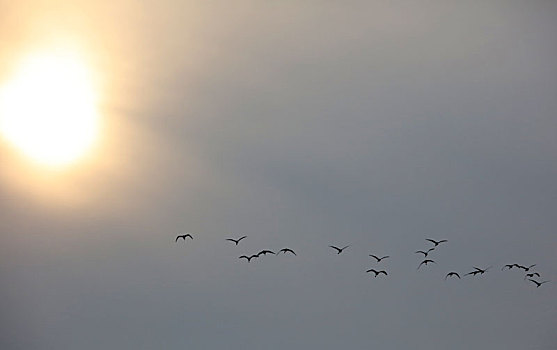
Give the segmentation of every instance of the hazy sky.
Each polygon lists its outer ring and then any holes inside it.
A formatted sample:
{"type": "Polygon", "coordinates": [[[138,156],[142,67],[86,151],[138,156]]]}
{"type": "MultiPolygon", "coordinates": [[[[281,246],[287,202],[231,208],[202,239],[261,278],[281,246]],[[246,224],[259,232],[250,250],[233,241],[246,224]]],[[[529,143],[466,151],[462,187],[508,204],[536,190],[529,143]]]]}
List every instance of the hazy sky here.
{"type": "Polygon", "coordinates": [[[16,349],[419,349],[557,349],[557,291],[557,1],[464,1],[169,1],[106,1],[0,1],[0,81],[24,52],[64,42],[84,50],[102,85],[103,132],[92,156],[65,170],[52,171],[32,164],[4,141],[0,143],[0,349],[16,349]],[[502,265],[515,262],[535,267],[548,283],[537,289],[519,270],[501,271],[502,265]],[[422,258],[413,252],[430,246],[425,237],[450,240],[431,255],[437,264],[415,270],[422,258]],[[299,256],[268,256],[246,264],[237,256],[285,247],[295,249],[299,256]],[[483,276],[443,281],[447,271],[470,272],[475,267],[494,266],[483,276]],[[374,278],[364,271],[374,267],[386,268],[390,276],[374,278]],[[174,243],[176,233],[193,232],[194,241],[174,243]],[[328,248],[329,244],[352,246],[339,256],[328,248]],[[248,236],[237,248],[224,238],[248,236]],[[368,254],[392,256],[377,265],[368,254]]]}

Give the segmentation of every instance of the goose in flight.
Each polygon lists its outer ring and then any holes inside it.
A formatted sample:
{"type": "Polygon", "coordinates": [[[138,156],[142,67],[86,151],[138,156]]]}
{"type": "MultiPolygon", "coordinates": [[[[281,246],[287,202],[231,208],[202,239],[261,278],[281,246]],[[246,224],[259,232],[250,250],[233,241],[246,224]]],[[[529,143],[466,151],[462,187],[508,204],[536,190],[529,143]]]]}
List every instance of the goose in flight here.
{"type": "Polygon", "coordinates": [[[515,264],[513,264],[517,267],[524,270],[524,271],[528,272],[531,268],[536,266],[536,264],[531,265],[527,267],[521,265],[515,264]]]}
{"type": "Polygon", "coordinates": [[[297,255],[292,249],[288,248],[284,248],[280,250],[279,253],[282,252],[285,254],[288,252],[289,252],[294,255],[297,255]]]}
{"type": "Polygon", "coordinates": [[[417,269],[419,269],[424,263],[427,267],[428,263],[435,263],[436,263],[436,262],[430,259],[426,259],[422,261],[419,265],[417,269]]]}
{"type": "Polygon", "coordinates": [[[387,276],[388,275],[386,271],[384,270],[378,271],[374,269],[370,269],[365,272],[367,273],[372,272],[376,275],[373,277],[377,277],[379,274],[383,274],[387,276]]]}
{"type": "Polygon", "coordinates": [[[536,288],[538,288],[543,284],[551,281],[546,280],[546,281],[539,282],[532,279],[530,279],[528,280],[536,284],[536,288]]]}
{"type": "Polygon", "coordinates": [[[337,252],[337,254],[341,254],[345,249],[349,247],[349,245],[346,246],[342,248],[339,248],[335,246],[330,245],[329,247],[335,249],[337,252]]]}
{"type": "Polygon", "coordinates": [[[178,235],[175,240],[176,243],[180,237],[181,238],[185,241],[188,236],[191,239],[193,239],[192,235],[188,233],[183,235],[178,235]]]}
{"type": "Polygon", "coordinates": [[[416,254],[420,253],[424,255],[424,258],[426,258],[431,251],[435,250],[435,248],[433,247],[431,248],[430,248],[426,251],[419,250],[415,252],[416,254]]]}
{"type": "Polygon", "coordinates": [[[445,276],[445,280],[449,277],[451,276],[455,276],[459,278],[459,279],[461,278],[459,274],[456,272],[450,272],[445,276]]]}
{"type": "Polygon", "coordinates": [[[277,254],[272,251],[268,250],[263,250],[256,254],[257,256],[258,258],[261,254],[262,255],[266,256],[264,255],[271,254],[275,255],[277,254]]]}
{"type": "Polygon", "coordinates": [[[483,274],[488,271],[491,267],[490,265],[490,267],[483,269],[479,269],[481,268],[474,267],[475,271],[470,272],[464,275],[470,275],[474,276],[478,274],[483,274]]]}
{"type": "Polygon", "coordinates": [[[526,274],[524,279],[529,278],[533,278],[535,276],[540,277],[540,274],[536,272],[532,273],[530,273],[526,274]]]}
{"type": "Polygon", "coordinates": [[[436,247],[440,244],[446,242],[447,242],[449,241],[445,239],[438,241],[436,241],[432,239],[426,239],[426,240],[431,242],[435,245],[433,246],[436,247]]]}
{"type": "Polygon", "coordinates": [[[259,257],[256,255],[252,255],[248,257],[249,256],[243,255],[238,258],[241,259],[243,258],[246,259],[248,263],[252,260],[251,259],[259,257]]]}
{"type": "Polygon", "coordinates": [[[376,259],[378,263],[382,261],[382,260],[391,257],[389,256],[377,257],[376,255],[370,254],[369,256],[374,258],[376,259]]]}
{"type": "Polygon", "coordinates": [[[248,236],[243,236],[237,239],[229,238],[225,239],[228,241],[234,242],[236,246],[238,245],[240,241],[246,238],[248,236]]]}

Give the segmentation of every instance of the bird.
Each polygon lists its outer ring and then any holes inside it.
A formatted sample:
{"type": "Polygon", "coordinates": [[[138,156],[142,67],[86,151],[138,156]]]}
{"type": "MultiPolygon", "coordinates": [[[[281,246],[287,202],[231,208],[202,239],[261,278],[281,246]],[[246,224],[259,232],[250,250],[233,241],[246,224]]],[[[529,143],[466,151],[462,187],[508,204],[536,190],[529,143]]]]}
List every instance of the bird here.
{"type": "Polygon", "coordinates": [[[464,275],[470,275],[474,276],[478,274],[483,274],[488,271],[491,266],[485,269],[481,269],[476,267],[474,267],[475,271],[470,272],[464,275]]]}
{"type": "Polygon", "coordinates": [[[526,274],[524,279],[529,278],[533,278],[533,276],[541,277],[540,276],[540,274],[536,272],[532,273],[530,273],[526,274]]]}
{"type": "Polygon", "coordinates": [[[474,276],[481,273],[480,271],[476,270],[471,272],[470,272],[466,274],[465,275],[465,276],[470,275],[474,276]]]}
{"type": "Polygon", "coordinates": [[[342,253],[345,249],[349,247],[349,245],[346,246],[342,248],[339,248],[335,246],[330,245],[329,247],[335,249],[337,251],[337,255],[338,254],[342,253]]]}
{"type": "Polygon", "coordinates": [[[424,263],[427,266],[428,263],[434,263],[436,262],[430,259],[426,259],[422,261],[419,265],[417,269],[419,269],[424,263]]]}
{"type": "Polygon", "coordinates": [[[531,265],[527,267],[521,265],[515,264],[513,264],[517,267],[524,270],[524,271],[528,272],[531,268],[536,266],[536,264],[531,265]]]}
{"type": "Polygon", "coordinates": [[[175,242],[177,242],[179,238],[181,238],[185,241],[188,236],[191,239],[193,239],[192,235],[188,233],[183,235],[178,235],[176,238],[175,242]]]}
{"type": "Polygon", "coordinates": [[[426,251],[419,250],[414,253],[420,253],[424,255],[424,258],[426,258],[431,251],[435,250],[435,248],[434,247],[430,248],[426,251]]]}
{"type": "Polygon", "coordinates": [[[388,275],[386,271],[384,270],[378,271],[374,269],[370,269],[365,272],[367,273],[372,272],[376,275],[373,277],[377,277],[380,274],[388,275]]]}
{"type": "Polygon", "coordinates": [[[256,255],[252,255],[248,257],[249,256],[243,255],[238,258],[240,259],[245,258],[249,264],[250,260],[251,262],[251,259],[259,257],[256,255]]]}
{"type": "Polygon", "coordinates": [[[425,239],[428,241],[432,242],[436,248],[439,244],[446,242],[447,242],[449,241],[445,239],[438,241],[436,241],[432,239],[425,239]]]}
{"type": "Polygon", "coordinates": [[[238,245],[240,241],[246,238],[248,236],[243,236],[237,239],[229,238],[225,239],[228,241],[234,242],[236,246],[238,245]]]}
{"type": "Polygon", "coordinates": [[[547,280],[545,281],[539,282],[532,279],[530,279],[528,280],[536,284],[536,286],[538,289],[541,285],[548,282],[551,282],[547,280]]]}
{"type": "Polygon", "coordinates": [[[378,263],[382,261],[382,260],[391,257],[389,256],[377,257],[376,255],[370,254],[369,256],[374,258],[376,259],[378,263]]]}
{"type": "Polygon", "coordinates": [[[284,248],[280,250],[279,253],[282,252],[286,254],[288,252],[292,253],[293,255],[297,255],[292,249],[288,248],[284,248]]]}
{"type": "Polygon", "coordinates": [[[451,276],[455,276],[459,278],[459,279],[461,278],[459,274],[456,272],[450,272],[445,276],[445,280],[449,277],[451,276]]]}
{"type": "Polygon", "coordinates": [[[271,254],[275,255],[277,254],[272,251],[268,250],[263,250],[256,254],[257,256],[258,258],[261,254],[262,255],[266,256],[264,255],[271,254]]]}

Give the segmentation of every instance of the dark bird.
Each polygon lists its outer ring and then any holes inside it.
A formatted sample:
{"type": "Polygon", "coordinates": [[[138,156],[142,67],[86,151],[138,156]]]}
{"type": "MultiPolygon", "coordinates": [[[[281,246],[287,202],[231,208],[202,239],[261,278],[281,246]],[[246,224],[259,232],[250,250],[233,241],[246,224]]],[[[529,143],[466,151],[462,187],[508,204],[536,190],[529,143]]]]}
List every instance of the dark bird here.
{"type": "Polygon", "coordinates": [[[329,247],[335,249],[337,251],[337,255],[338,254],[342,253],[345,249],[349,247],[349,245],[346,246],[342,248],[339,248],[335,246],[330,245],[329,247]]]}
{"type": "Polygon", "coordinates": [[[235,243],[235,245],[238,245],[240,241],[246,238],[248,236],[243,236],[237,239],[229,238],[228,238],[225,240],[230,241],[235,243]]]}
{"type": "Polygon", "coordinates": [[[436,263],[436,262],[430,259],[426,259],[422,261],[419,265],[417,269],[419,269],[424,263],[427,267],[428,263],[435,263],[436,263]]]}
{"type": "Polygon", "coordinates": [[[432,239],[425,239],[428,241],[432,242],[436,248],[439,244],[446,242],[447,242],[449,241],[445,239],[438,241],[436,241],[432,239]]]}
{"type": "Polygon", "coordinates": [[[293,255],[297,255],[292,249],[288,248],[284,248],[280,250],[279,253],[282,252],[286,254],[288,252],[292,253],[293,255]]]}
{"type": "Polygon", "coordinates": [[[386,271],[384,270],[378,271],[374,269],[370,269],[365,272],[367,273],[372,272],[376,275],[373,277],[377,277],[380,274],[388,275],[386,271]]]}
{"type": "Polygon", "coordinates": [[[483,274],[488,271],[491,266],[485,269],[481,269],[476,267],[474,267],[475,271],[470,272],[466,274],[465,275],[465,276],[468,275],[476,276],[478,274],[483,274]]]}
{"type": "Polygon", "coordinates": [[[531,265],[527,267],[521,265],[515,264],[513,264],[517,267],[524,270],[524,271],[528,272],[531,268],[536,266],[536,264],[531,265]]]}
{"type": "Polygon", "coordinates": [[[526,274],[524,279],[529,278],[533,278],[535,276],[540,277],[540,274],[536,272],[532,273],[530,273],[526,274]]]}
{"type": "Polygon", "coordinates": [[[188,236],[191,239],[193,239],[192,235],[188,233],[183,235],[178,235],[176,238],[175,242],[177,242],[179,238],[181,238],[185,241],[188,236]]]}
{"type": "Polygon", "coordinates": [[[248,262],[248,264],[251,260],[251,259],[259,257],[256,255],[252,255],[248,257],[249,256],[243,255],[238,258],[240,259],[245,258],[248,262]]]}
{"type": "Polygon", "coordinates": [[[459,278],[459,279],[461,278],[459,274],[456,272],[450,272],[445,276],[445,280],[449,277],[451,276],[455,276],[459,278]]]}
{"type": "Polygon", "coordinates": [[[428,256],[429,252],[432,252],[430,251],[435,250],[435,248],[433,247],[431,248],[426,251],[419,250],[414,253],[420,253],[424,255],[424,259],[425,258],[428,256]]]}
{"type": "Polygon", "coordinates": [[[545,281],[539,282],[532,279],[530,279],[528,280],[536,284],[536,286],[538,289],[541,285],[548,282],[551,282],[547,280],[545,281]]]}
{"type": "Polygon", "coordinates": [[[470,272],[466,274],[465,275],[465,276],[470,275],[474,276],[481,273],[480,271],[476,270],[471,272],[470,272]]]}
{"type": "Polygon", "coordinates": [[[256,254],[257,256],[258,258],[261,254],[262,255],[266,256],[264,255],[271,254],[275,255],[277,254],[272,251],[268,250],[263,250],[256,254]]]}
{"type": "Polygon", "coordinates": [[[382,260],[391,257],[389,256],[377,257],[376,255],[370,254],[369,256],[374,258],[376,259],[378,263],[382,261],[382,260]]]}

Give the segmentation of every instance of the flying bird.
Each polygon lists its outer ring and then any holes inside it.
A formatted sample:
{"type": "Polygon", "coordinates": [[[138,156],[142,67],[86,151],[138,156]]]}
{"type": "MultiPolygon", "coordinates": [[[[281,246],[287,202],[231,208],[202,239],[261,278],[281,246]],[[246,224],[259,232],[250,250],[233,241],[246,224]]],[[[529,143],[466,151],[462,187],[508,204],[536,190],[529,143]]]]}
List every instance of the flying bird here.
{"type": "Polygon", "coordinates": [[[391,257],[389,256],[377,257],[376,255],[370,254],[369,256],[374,258],[376,259],[378,263],[382,261],[382,260],[391,257]]]}
{"type": "Polygon", "coordinates": [[[433,246],[436,247],[440,244],[446,242],[447,242],[449,241],[445,239],[438,241],[436,241],[432,239],[426,239],[426,240],[431,242],[435,245],[433,246]]]}
{"type": "Polygon", "coordinates": [[[275,255],[277,254],[272,251],[268,250],[263,250],[256,254],[257,256],[258,258],[261,254],[262,255],[266,256],[264,255],[271,254],[275,255]]]}
{"type": "Polygon", "coordinates": [[[177,242],[179,238],[181,238],[185,241],[188,236],[191,239],[193,239],[192,235],[188,233],[183,235],[178,235],[176,238],[175,242],[177,242]]]}
{"type": "Polygon", "coordinates": [[[474,267],[475,271],[470,272],[466,274],[465,275],[465,276],[468,275],[476,276],[478,274],[483,274],[488,271],[491,267],[490,265],[490,267],[483,269],[479,269],[481,268],[474,267]]]}
{"type": "Polygon", "coordinates": [[[374,269],[370,269],[365,272],[367,273],[372,272],[376,275],[373,277],[377,277],[380,274],[388,275],[386,271],[384,270],[378,271],[374,269]]]}
{"type": "Polygon", "coordinates": [[[551,282],[547,280],[545,281],[539,282],[532,279],[530,279],[528,280],[536,284],[536,286],[538,289],[541,285],[548,282],[551,282]]]}
{"type": "Polygon", "coordinates": [[[524,270],[524,271],[528,272],[531,268],[536,266],[536,264],[531,265],[527,267],[521,265],[515,264],[513,264],[517,267],[524,270]]]}
{"type": "Polygon", "coordinates": [[[292,249],[288,248],[284,248],[280,250],[279,253],[282,252],[285,254],[288,252],[289,252],[294,255],[297,255],[292,249]]]}
{"type": "Polygon", "coordinates": [[[449,277],[451,276],[455,276],[459,278],[459,279],[461,278],[459,274],[456,272],[450,272],[445,276],[445,280],[449,277]]]}
{"type": "Polygon", "coordinates": [[[430,248],[426,251],[419,250],[415,252],[416,254],[419,253],[423,254],[425,259],[431,251],[435,250],[435,248],[433,247],[431,248],[430,248]]]}
{"type": "Polygon", "coordinates": [[[349,245],[346,246],[342,248],[339,248],[335,246],[330,245],[329,247],[335,249],[337,251],[337,255],[338,254],[342,253],[345,249],[349,247],[349,245]]]}
{"type": "Polygon", "coordinates": [[[526,274],[524,279],[529,278],[533,278],[535,276],[540,277],[540,274],[536,272],[532,273],[530,273],[526,274]]]}
{"type": "Polygon", "coordinates": [[[249,256],[243,255],[238,258],[241,259],[243,258],[246,259],[248,263],[252,260],[251,259],[259,257],[256,255],[252,255],[248,257],[249,256]]]}
{"type": "Polygon", "coordinates": [[[238,245],[240,241],[246,238],[248,236],[243,236],[237,239],[229,238],[225,239],[228,241],[234,242],[236,246],[238,245]]]}
{"type": "Polygon", "coordinates": [[[435,263],[436,263],[436,262],[430,259],[426,259],[422,261],[419,265],[417,269],[419,269],[424,263],[427,267],[428,263],[435,263]]]}

